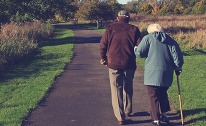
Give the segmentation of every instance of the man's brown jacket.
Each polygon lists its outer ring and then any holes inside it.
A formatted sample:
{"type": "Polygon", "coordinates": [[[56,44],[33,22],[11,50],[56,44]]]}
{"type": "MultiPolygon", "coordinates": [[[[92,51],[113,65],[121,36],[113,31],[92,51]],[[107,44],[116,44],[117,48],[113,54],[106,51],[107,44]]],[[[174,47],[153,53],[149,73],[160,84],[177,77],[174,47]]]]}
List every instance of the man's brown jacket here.
{"type": "Polygon", "coordinates": [[[138,27],[135,26],[122,21],[118,21],[120,22],[111,23],[113,24],[108,25],[104,34],[101,39],[100,44],[100,55],[103,60],[107,61],[107,64],[109,68],[114,69],[132,69],[136,68],[136,57],[134,53],[134,46],[138,45],[141,39],[141,35],[139,30],[138,27]]]}

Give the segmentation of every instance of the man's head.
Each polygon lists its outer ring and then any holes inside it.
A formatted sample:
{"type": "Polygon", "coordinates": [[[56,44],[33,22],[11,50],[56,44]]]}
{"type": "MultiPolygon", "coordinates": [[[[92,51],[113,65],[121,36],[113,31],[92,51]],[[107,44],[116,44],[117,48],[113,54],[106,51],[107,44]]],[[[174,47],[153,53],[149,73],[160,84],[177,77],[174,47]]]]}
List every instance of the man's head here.
{"type": "Polygon", "coordinates": [[[118,13],[117,20],[120,21],[127,22],[128,23],[130,19],[130,16],[128,12],[124,10],[122,10],[118,13]]]}

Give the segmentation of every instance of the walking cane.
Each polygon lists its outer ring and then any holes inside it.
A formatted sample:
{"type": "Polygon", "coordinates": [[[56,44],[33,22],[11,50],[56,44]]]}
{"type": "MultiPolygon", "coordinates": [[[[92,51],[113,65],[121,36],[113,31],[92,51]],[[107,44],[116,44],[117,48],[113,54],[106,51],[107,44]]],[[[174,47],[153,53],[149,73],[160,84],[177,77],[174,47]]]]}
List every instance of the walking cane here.
{"type": "Polygon", "coordinates": [[[179,75],[175,75],[177,76],[177,80],[178,92],[179,98],[180,110],[181,118],[182,126],[184,126],[184,120],[182,106],[182,101],[180,93],[180,88],[179,79],[179,75]]]}

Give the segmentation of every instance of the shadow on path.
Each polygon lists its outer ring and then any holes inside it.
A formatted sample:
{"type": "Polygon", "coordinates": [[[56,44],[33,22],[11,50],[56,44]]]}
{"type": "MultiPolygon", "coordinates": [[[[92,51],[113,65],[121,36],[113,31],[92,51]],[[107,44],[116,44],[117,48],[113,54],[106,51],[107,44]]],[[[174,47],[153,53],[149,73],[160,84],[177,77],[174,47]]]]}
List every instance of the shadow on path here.
{"type": "MultiPolygon", "coordinates": [[[[187,110],[183,110],[184,115],[185,117],[190,116],[192,117],[193,115],[193,117],[198,114],[205,113],[206,113],[206,108],[201,108],[203,109],[199,109],[187,110]]],[[[205,121],[206,120],[206,116],[204,116],[197,118],[193,118],[190,120],[186,122],[185,123],[185,124],[189,124],[194,123],[197,121],[205,121]]]]}
{"type": "Polygon", "coordinates": [[[55,24],[52,26],[55,26],[57,28],[62,28],[65,29],[63,28],[74,30],[95,30],[96,28],[96,23],[82,24],[72,24],[63,23],[59,24],[55,24]]]}

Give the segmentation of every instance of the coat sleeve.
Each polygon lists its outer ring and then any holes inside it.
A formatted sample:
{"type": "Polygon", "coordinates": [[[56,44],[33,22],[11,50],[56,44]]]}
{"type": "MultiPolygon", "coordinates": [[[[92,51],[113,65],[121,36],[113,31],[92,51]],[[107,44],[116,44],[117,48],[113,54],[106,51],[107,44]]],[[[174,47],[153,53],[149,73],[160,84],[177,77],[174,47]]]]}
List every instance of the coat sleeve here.
{"type": "Polygon", "coordinates": [[[183,54],[179,46],[175,40],[173,47],[172,45],[171,52],[172,56],[175,66],[175,68],[181,68],[182,67],[184,63],[183,54]]]}
{"type": "Polygon", "coordinates": [[[145,58],[148,56],[149,47],[149,43],[146,36],[144,37],[143,38],[137,47],[136,46],[134,50],[136,57],[145,58]]]}
{"type": "Polygon", "coordinates": [[[102,37],[100,41],[100,58],[106,61],[107,61],[107,53],[108,43],[107,30],[106,30],[102,37]]]}
{"type": "Polygon", "coordinates": [[[138,46],[142,38],[141,35],[139,28],[137,27],[135,34],[137,38],[135,39],[137,40],[135,46],[138,46]]]}

